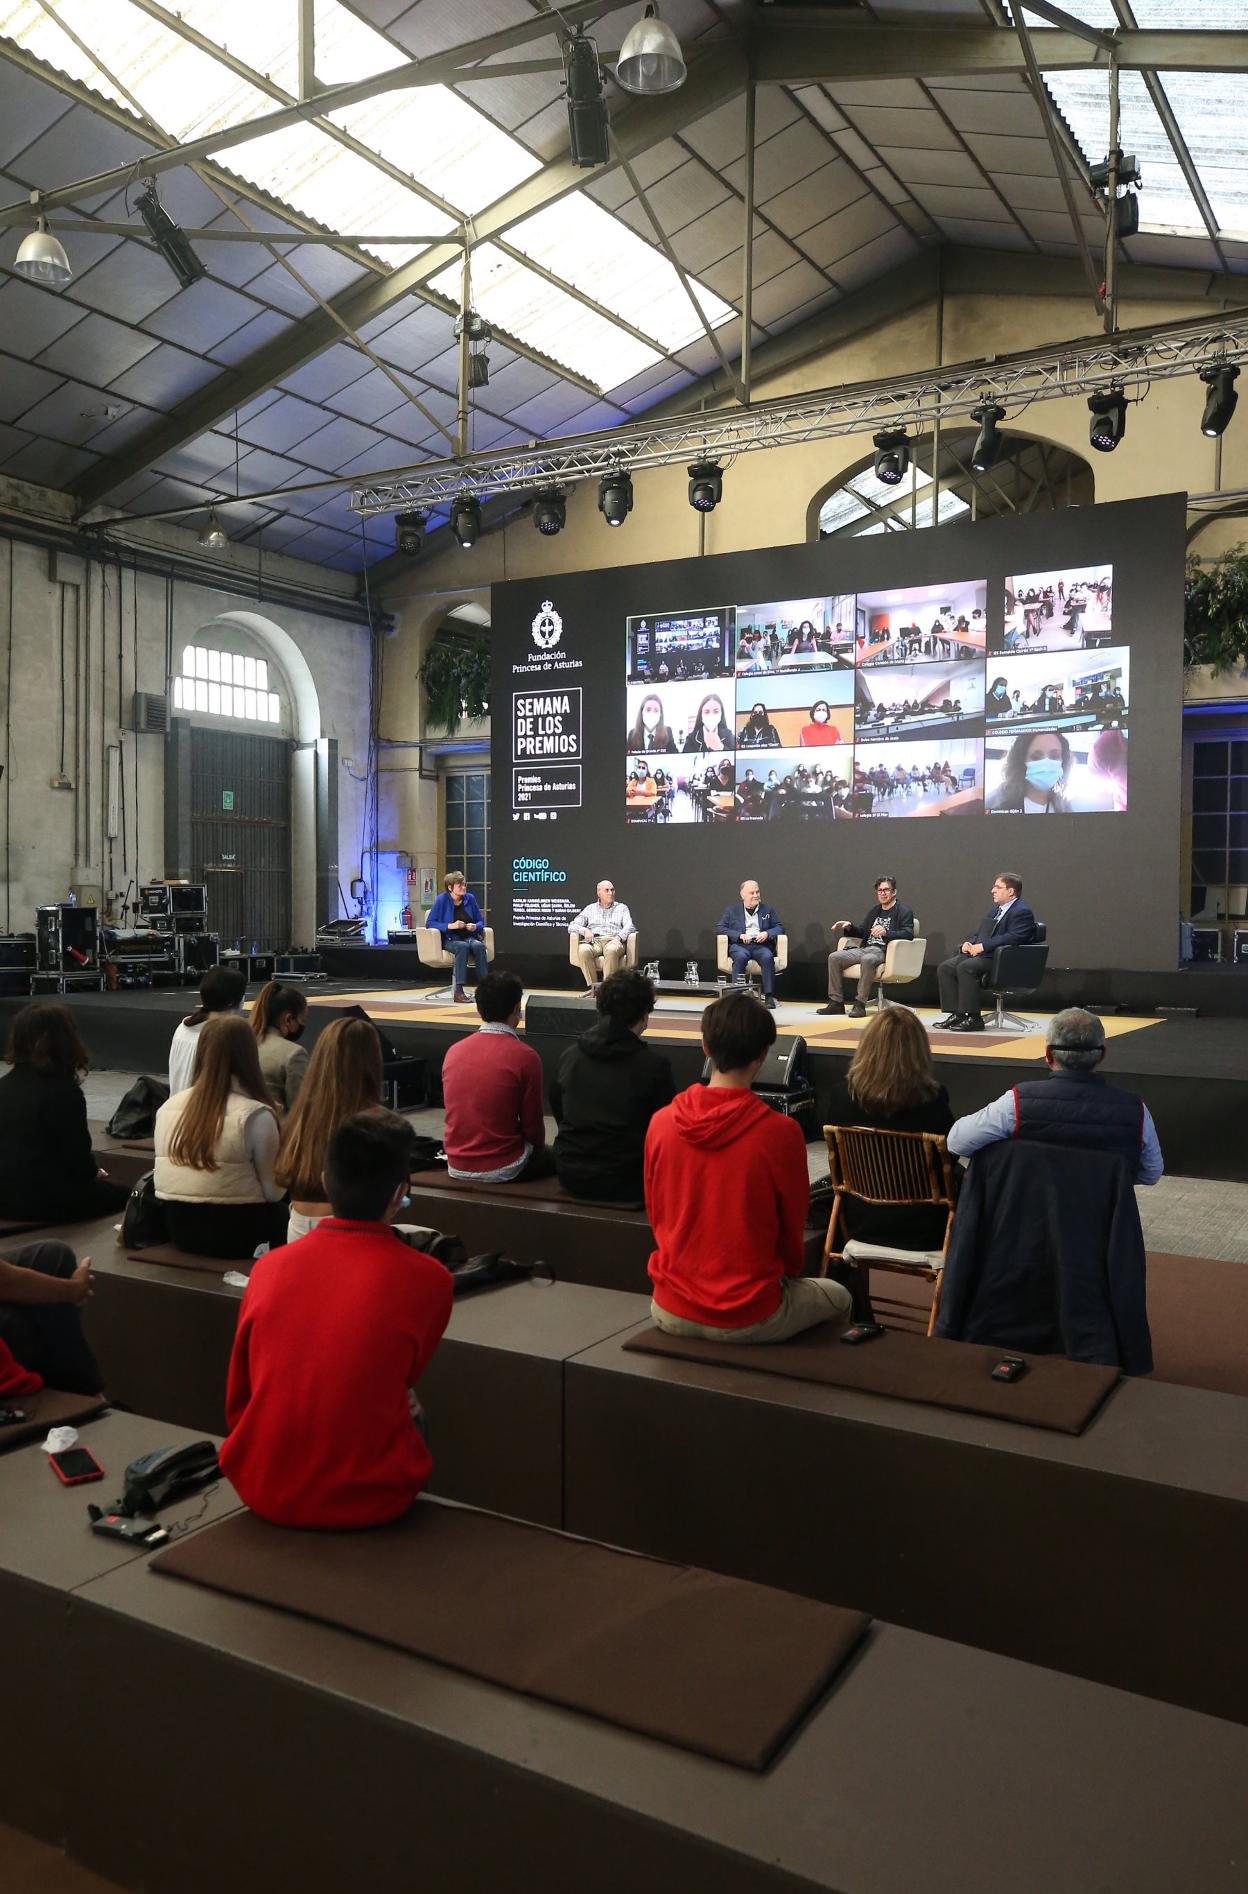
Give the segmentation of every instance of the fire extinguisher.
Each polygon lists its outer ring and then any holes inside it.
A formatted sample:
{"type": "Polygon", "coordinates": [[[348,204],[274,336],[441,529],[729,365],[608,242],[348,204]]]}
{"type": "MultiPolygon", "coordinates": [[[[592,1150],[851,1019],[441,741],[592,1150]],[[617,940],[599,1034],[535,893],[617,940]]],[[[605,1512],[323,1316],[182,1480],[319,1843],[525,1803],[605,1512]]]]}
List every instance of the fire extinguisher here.
{"type": "Polygon", "coordinates": [[[401,922],[402,928],[406,931],[412,931],[413,927],[413,912],[409,901],[404,906],[401,913],[401,922]]]}

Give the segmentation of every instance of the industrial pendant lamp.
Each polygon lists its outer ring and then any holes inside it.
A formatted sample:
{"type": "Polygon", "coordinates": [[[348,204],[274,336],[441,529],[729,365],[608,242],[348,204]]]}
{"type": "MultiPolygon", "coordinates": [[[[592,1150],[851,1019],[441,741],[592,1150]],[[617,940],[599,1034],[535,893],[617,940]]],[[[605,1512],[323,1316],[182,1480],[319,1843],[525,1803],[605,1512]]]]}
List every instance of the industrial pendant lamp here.
{"type": "Polygon", "coordinates": [[[28,280],[58,290],[62,289],[71,281],[72,271],[65,249],[57,237],[49,231],[46,219],[41,215],[36,229],[26,236],[19,247],[13,267],[15,272],[28,280]]]}
{"type": "Polygon", "coordinates": [[[215,507],[210,510],[207,522],[200,529],[198,535],[198,544],[208,548],[217,548],[227,543],[227,535],[219,520],[215,507]]]}
{"type": "Polygon", "coordinates": [[[615,75],[621,87],[631,93],[643,96],[663,95],[679,89],[687,78],[687,69],[679,42],[673,30],[659,19],[656,5],[648,4],[643,16],[626,35],[616,62],[615,75]]]}

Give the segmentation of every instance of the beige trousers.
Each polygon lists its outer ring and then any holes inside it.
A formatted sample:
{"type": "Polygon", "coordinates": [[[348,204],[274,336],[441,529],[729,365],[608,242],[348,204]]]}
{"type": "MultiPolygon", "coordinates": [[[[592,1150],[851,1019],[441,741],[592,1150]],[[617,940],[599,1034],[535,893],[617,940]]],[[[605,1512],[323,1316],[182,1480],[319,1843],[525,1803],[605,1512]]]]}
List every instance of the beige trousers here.
{"type": "Polygon", "coordinates": [[[743,1327],[728,1328],[701,1324],[670,1314],[652,1300],[651,1317],[656,1326],[669,1335],[732,1343],[752,1344],[782,1342],[818,1324],[832,1322],[841,1330],[850,1324],[853,1301],[849,1291],[836,1281],[821,1277],[786,1278],[782,1282],[782,1299],[779,1309],[763,1321],[743,1327]]]}
{"type": "Polygon", "coordinates": [[[606,978],[623,967],[626,957],[626,943],[618,937],[595,936],[591,942],[581,941],[578,950],[578,956],[588,986],[593,986],[598,982],[597,957],[600,953],[603,958],[603,977],[606,978]]]}

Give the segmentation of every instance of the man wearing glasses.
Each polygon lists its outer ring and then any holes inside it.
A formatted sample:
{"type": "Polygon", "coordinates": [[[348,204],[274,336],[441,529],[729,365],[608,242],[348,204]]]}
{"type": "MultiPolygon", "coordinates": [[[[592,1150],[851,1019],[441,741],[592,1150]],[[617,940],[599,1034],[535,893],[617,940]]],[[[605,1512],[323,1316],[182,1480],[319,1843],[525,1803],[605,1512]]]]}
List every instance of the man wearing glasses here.
{"type": "Polygon", "coordinates": [[[849,1009],[849,1017],[864,1017],[876,975],[884,961],[889,943],[896,939],[912,940],[914,936],[914,913],[898,901],[895,878],[887,876],[878,878],[875,889],[876,902],[858,928],[847,920],[833,923],[833,933],[840,934],[847,930],[855,938],[848,944],[838,946],[828,955],[828,1004],[819,1010],[824,1015],[844,1015],[843,975],[846,968],[859,967],[859,977],[856,1001],[849,1009]]]}

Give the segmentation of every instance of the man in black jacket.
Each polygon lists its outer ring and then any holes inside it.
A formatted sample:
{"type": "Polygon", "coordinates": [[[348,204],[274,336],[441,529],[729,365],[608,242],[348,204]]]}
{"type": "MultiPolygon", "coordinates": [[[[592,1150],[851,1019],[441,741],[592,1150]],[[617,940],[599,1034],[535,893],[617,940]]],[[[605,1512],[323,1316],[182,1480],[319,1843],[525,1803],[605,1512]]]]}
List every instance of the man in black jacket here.
{"type": "Polygon", "coordinates": [[[561,1186],[571,1195],[590,1200],[640,1203],[644,1199],[643,1160],[646,1132],[654,1112],[670,1103],[676,1093],[671,1066],[666,1057],[642,1042],[656,998],[652,983],[637,971],[621,970],[609,976],[597,991],[598,1022],[563,1054],[549,1097],[559,1127],[553,1153],[561,1186]]]}
{"type": "Polygon", "coordinates": [[[839,946],[828,955],[828,1004],[818,1011],[827,1015],[843,1015],[843,975],[846,968],[859,967],[859,981],[856,1000],[850,1009],[850,1017],[863,1017],[878,970],[884,962],[889,944],[894,939],[914,939],[914,913],[898,901],[894,876],[879,877],[875,890],[877,899],[859,928],[854,929],[848,920],[833,923],[834,933],[849,929],[855,936],[853,943],[839,946]]]}

